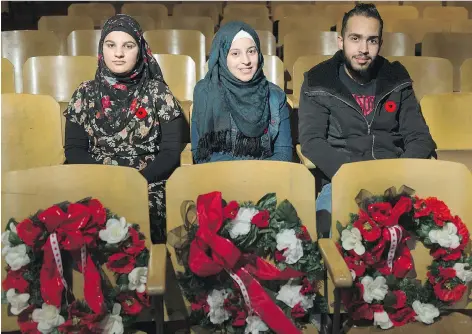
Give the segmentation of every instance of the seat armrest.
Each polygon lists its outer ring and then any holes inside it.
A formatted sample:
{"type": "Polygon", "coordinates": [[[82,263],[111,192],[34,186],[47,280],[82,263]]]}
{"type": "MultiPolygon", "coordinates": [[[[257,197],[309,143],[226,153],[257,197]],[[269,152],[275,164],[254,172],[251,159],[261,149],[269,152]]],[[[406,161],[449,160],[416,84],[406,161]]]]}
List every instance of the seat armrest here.
{"type": "Polygon", "coordinates": [[[298,144],[296,146],[296,152],[298,157],[303,164],[309,169],[315,169],[316,167],[310,160],[303,155],[301,150],[301,146],[302,145],[298,144]]]}
{"type": "Polygon", "coordinates": [[[150,254],[148,268],[147,287],[147,291],[149,295],[163,295],[166,289],[166,276],[167,254],[167,249],[165,244],[152,244],[150,250],[150,254]]]}
{"type": "Polygon", "coordinates": [[[336,288],[348,288],[352,286],[353,282],[351,274],[349,269],[346,264],[344,260],[332,239],[318,239],[318,242],[322,257],[326,266],[328,270],[329,275],[336,288]]]}

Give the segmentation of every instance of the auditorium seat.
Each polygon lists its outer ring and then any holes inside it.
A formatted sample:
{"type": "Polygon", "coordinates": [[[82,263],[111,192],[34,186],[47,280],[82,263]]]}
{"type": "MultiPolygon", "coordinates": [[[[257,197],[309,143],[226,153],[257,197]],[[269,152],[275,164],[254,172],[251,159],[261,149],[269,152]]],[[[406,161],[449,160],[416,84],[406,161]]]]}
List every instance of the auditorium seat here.
{"type": "Polygon", "coordinates": [[[101,35],[101,30],[76,30],[69,35],[67,39],[67,55],[72,56],[98,56],[98,51],[99,43],[101,35]]]}
{"type": "MultiPolygon", "coordinates": [[[[165,20],[169,15],[167,7],[163,4],[147,2],[141,3],[124,3],[121,9],[121,13],[133,16],[148,16],[152,18],[155,23],[156,27],[157,28],[161,27],[161,22],[165,20]]],[[[149,29],[143,29],[144,31],[149,29]]]]}
{"type": "Polygon", "coordinates": [[[472,58],[472,33],[427,33],[424,38],[422,44],[422,56],[428,56],[445,58],[450,60],[453,65],[454,73],[453,75],[454,79],[454,91],[459,91],[460,87],[460,67],[465,59],[472,58]]]}
{"type": "Polygon", "coordinates": [[[102,3],[75,3],[71,4],[68,8],[68,16],[87,16],[91,17],[94,23],[94,28],[99,28],[101,21],[115,15],[115,9],[112,4],[108,3],[100,2],[102,3]]]}
{"type": "Polygon", "coordinates": [[[425,94],[452,93],[453,91],[453,67],[451,62],[447,59],[432,57],[424,57],[404,56],[400,57],[391,56],[387,57],[389,61],[399,61],[407,70],[413,81],[413,86],[416,98],[419,102],[425,94]]]}
{"type": "Polygon", "coordinates": [[[195,30],[202,32],[205,37],[205,41],[206,53],[208,55],[210,50],[212,41],[214,36],[214,24],[213,20],[209,17],[201,16],[184,16],[186,17],[178,16],[169,17],[162,21],[162,26],[159,28],[166,29],[195,30]]]}
{"type": "Polygon", "coordinates": [[[77,30],[94,30],[94,25],[93,21],[90,17],[84,16],[42,16],[38,22],[38,30],[47,31],[51,31],[55,32],[60,42],[61,47],[60,54],[65,55],[67,52],[67,38],[72,31],[77,30]]]}
{"type": "Polygon", "coordinates": [[[468,12],[466,8],[462,7],[447,7],[433,6],[424,8],[423,13],[423,17],[427,19],[435,19],[443,21],[452,20],[468,20],[468,12]]]}
{"type": "Polygon", "coordinates": [[[221,12],[221,9],[219,9],[216,2],[197,3],[193,2],[183,2],[185,3],[174,5],[173,17],[189,17],[194,16],[205,17],[209,17],[213,20],[213,25],[216,26],[219,24],[219,16],[221,12]]]}
{"type": "Polygon", "coordinates": [[[62,164],[64,160],[63,145],[61,137],[61,119],[59,105],[51,96],[43,95],[19,94],[2,94],[1,103],[1,145],[2,157],[1,162],[2,174],[9,171],[27,169],[36,167],[56,165],[62,164]]]}
{"type": "MultiPolygon", "coordinates": [[[[43,57],[33,57],[28,59],[24,65],[23,74],[23,90],[25,93],[47,95],[51,96],[59,103],[60,107],[61,113],[66,109],[74,92],[82,82],[94,79],[97,67],[97,58],[88,56],[45,56],[43,57]]],[[[62,123],[62,132],[64,135],[65,127],[65,120],[61,115],[62,123]]]]}
{"type": "Polygon", "coordinates": [[[258,30],[274,31],[273,30],[273,24],[271,20],[267,17],[245,16],[229,15],[225,15],[221,22],[220,26],[222,26],[229,22],[234,21],[241,21],[246,23],[250,25],[253,29],[258,30]]]}
{"type": "Polygon", "coordinates": [[[462,63],[460,71],[461,81],[460,91],[463,92],[472,92],[472,57],[468,59],[467,59],[462,63]]]}
{"type": "Polygon", "coordinates": [[[14,67],[12,63],[6,58],[1,58],[1,94],[10,93],[14,93],[15,91],[15,76],[14,67]]]}
{"type": "MultiPolygon", "coordinates": [[[[161,28],[162,21],[158,23],[160,24],[156,24],[155,20],[150,16],[144,15],[140,16],[134,15],[129,15],[133,18],[138,22],[143,32],[145,31],[159,29],[157,28],[161,28]]],[[[107,20],[108,19],[102,19],[100,23],[100,29],[102,29],[107,20]]]]}
{"type": "Polygon", "coordinates": [[[205,45],[205,36],[200,31],[192,30],[161,29],[159,30],[148,31],[144,33],[144,37],[147,41],[153,53],[158,54],[175,54],[188,55],[195,61],[197,81],[203,78],[203,72],[204,70],[206,50],[205,45]]]}
{"type": "Polygon", "coordinates": [[[55,33],[51,31],[29,30],[22,30],[20,31],[2,31],[1,36],[2,57],[6,58],[14,65],[15,73],[15,80],[16,92],[22,92],[23,81],[22,80],[22,73],[23,65],[28,58],[38,56],[52,56],[60,54],[60,43],[58,38],[55,33]]]}

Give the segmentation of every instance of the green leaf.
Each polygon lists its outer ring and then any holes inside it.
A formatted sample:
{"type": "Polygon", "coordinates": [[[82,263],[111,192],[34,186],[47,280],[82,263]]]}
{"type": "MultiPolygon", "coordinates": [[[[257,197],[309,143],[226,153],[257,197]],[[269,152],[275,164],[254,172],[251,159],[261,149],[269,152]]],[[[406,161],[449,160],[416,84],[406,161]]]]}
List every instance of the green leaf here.
{"type": "Polygon", "coordinates": [[[17,246],[24,243],[22,241],[16,233],[10,233],[9,236],[9,241],[12,245],[13,246],[17,246]]]}
{"type": "Polygon", "coordinates": [[[341,236],[342,232],[344,228],[342,224],[338,221],[336,223],[336,228],[340,236],[341,236]]]}
{"type": "Polygon", "coordinates": [[[274,193],[269,193],[264,196],[257,202],[257,206],[258,206],[264,209],[271,211],[275,210],[277,205],[277,201],[276,194],[274,193]]]}
{"type": "Polygon", "coordinates": [[[127,274],[123,274],[119,275],[116,281],[116,285],[128,285],[129,281],[128,276],[127,274]]]}
{"type": "Polygon", "coordinates": [[[287,200],[283,200],[279,205],[275,213],[275,218],[276,220],[281,222],[285,222],[287,228],[295,227],[301,224],[297,214],[296,210],[292,204],[287,200]]]}
{"type": "Polygon", "coordinates": [[[1,304],[8,304],[8,301],[6,295],[6,291],[2,291],[1,296],[1,304]]]}

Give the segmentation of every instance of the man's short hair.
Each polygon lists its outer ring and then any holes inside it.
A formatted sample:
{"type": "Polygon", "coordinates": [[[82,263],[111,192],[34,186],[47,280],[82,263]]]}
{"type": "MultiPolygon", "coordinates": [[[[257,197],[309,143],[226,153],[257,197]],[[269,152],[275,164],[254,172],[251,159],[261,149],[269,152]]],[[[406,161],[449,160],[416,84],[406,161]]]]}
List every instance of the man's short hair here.
{"type": "Polygon", "coordinates": [[[344,36],[347,24],[349,19],[353,16],[363,16],[369,18],[374,18],[378,20],[380,24],[380,30],[379,37],[382,38],[383,25],[383,21],[375,5],[371,3],[359,3],[352,9],[344,15],[342,23],[341,36],[345,37],[344,36]]]}

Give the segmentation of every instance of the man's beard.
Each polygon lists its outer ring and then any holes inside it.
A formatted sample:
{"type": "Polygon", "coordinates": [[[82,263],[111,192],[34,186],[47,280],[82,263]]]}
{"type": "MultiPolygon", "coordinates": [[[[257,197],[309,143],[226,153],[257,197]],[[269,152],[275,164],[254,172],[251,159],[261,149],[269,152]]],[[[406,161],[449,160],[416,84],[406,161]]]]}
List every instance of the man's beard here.
{"type": "Polygon", "coordinates": [[[365,68],[359,70],[354,68],[352,65],[352,59],[348,58],[343,49],[343,54],[344,62],[346,69],[354,80],[359,83],[361,84],[365,84],[371,81],[375,75],[375,68],[374,63],[375,65],[375,59],[372,59],[371,63],[365,68]]]}

